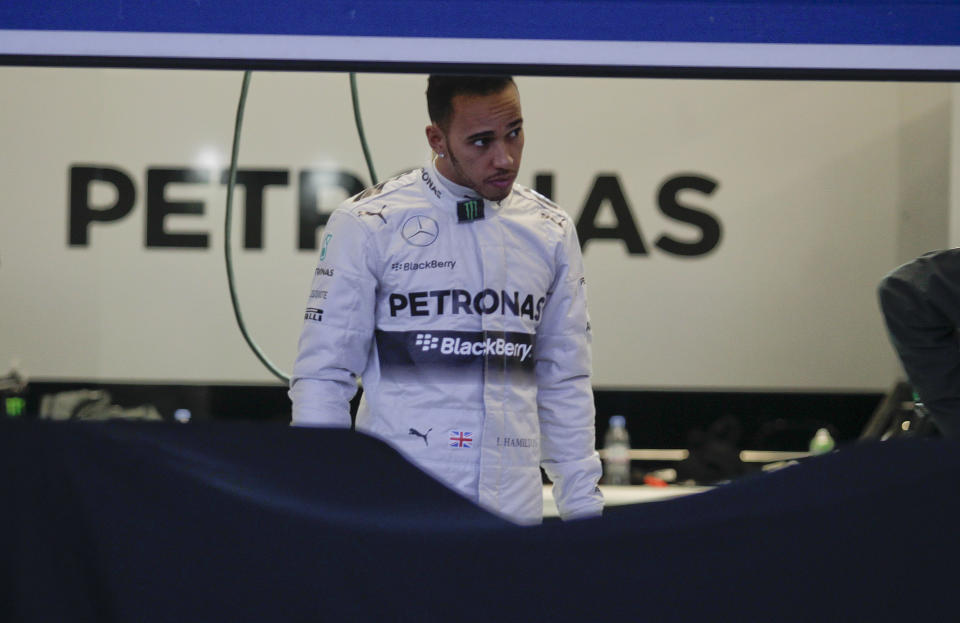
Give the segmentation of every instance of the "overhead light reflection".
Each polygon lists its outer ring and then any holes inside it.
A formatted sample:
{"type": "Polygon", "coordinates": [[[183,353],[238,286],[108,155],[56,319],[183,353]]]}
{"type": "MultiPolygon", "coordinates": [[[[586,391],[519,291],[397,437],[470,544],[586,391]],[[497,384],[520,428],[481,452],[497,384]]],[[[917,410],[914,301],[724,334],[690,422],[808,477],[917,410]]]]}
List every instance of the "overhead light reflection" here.
{"type": "Polygon", "coordinates": [[[213,146],[203,146],[197,153],[194,159],[194,165],[198,168],[211,169],[215,170],[225,166],[225,159],[217,147],[213,146]]]}

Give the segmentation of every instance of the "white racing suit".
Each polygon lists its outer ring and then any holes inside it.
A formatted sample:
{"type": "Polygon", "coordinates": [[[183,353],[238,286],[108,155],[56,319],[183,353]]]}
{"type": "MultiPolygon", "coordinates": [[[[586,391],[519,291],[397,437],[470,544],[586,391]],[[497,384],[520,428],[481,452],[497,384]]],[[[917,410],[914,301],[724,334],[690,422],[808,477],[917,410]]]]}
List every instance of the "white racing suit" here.
{"type": "Polygon", "coordinates": [[[463,191],[428,166],[393,178],[346,201],[331,217],[325,230],[291,381],[293,424],[350,427],[349,400],[356,394],[356,377],[361,376],[364,392],[356,420],[357,429],[386,440],[423,469],[479,505],[521,524],[542,521],[541,463],[554,485],[553,491],[562,518],[599,515],[604,501],[596,485],[602,471],[595,447],[594,409],[590,378],[590,337],[581,254],[572,221],[549,200],[518,184],[504,201],[464,200],[463,191]]]}

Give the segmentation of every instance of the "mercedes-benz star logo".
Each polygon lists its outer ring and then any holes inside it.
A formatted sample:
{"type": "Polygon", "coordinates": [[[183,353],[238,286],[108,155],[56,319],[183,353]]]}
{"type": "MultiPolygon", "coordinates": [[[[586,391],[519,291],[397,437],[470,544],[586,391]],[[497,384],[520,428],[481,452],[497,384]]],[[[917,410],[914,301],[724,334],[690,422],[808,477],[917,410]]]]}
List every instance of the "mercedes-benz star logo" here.
{"type": "Polygon", "coordinates": [[[437,222],[433,219],[429,217],[420,215],[415,215],[405,221],[402,228],[402,235],[407,242],[415,246],[425,247],[433,243],[438,236],[439,230],[437,222]]]}

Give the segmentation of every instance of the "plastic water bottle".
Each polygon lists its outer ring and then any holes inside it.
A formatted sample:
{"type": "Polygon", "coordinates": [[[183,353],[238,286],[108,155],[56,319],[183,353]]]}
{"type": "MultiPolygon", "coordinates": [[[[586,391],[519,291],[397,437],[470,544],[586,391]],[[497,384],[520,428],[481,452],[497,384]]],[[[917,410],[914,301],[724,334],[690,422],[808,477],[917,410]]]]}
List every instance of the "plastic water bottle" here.
{"type": "Polygon", "coordinates": [[[835,441],[829,431],[825,428],[819,428],[809,443],[809,450],[811,455],[819,455],[828,453],[834,449],[835,445],[835,441]]]}
{"type": "Polygon", "coordinates": [[[621,415],[615,415],[610,418],[604,441],[604,483],[612,485],[630,485],[630,441],[626,426],[625,418],[621,415]]]}

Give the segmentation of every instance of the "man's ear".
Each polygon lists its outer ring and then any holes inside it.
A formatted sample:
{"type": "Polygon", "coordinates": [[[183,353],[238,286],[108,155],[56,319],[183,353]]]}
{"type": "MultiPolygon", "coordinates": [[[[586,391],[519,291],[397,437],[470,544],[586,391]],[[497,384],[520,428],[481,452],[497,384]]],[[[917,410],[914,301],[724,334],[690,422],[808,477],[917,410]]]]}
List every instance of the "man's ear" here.
{"type": "Polygon", "coordinates": [[[430,124],[425,128],[426,136],[430,147],[436,154],[444,153],[447,151],[445,143],[445,137],[441,129],[435,124],[430,124]]]}

